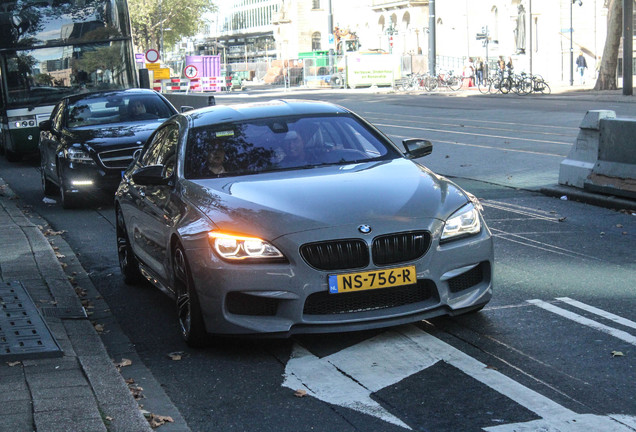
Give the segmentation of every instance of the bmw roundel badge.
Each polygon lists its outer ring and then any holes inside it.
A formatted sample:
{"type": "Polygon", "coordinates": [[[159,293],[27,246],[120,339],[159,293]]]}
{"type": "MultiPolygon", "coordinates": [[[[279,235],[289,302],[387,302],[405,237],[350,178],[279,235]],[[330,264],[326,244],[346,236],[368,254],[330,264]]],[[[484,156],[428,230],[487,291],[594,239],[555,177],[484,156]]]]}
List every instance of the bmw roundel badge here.
{"type": "Polygon", "coordinates": [[[372,230],[372,229],[369,225],[365,224],[358,226],[359,233],[360,232],[363,234],[367,234],[371,232],[372,230]]]}

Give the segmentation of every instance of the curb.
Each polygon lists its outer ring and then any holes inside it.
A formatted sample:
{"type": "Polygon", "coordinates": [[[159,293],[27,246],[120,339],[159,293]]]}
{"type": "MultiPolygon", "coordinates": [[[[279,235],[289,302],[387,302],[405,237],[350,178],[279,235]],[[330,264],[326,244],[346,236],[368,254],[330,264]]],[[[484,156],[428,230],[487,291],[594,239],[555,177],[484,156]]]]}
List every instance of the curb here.
{"type": "Polygon", "coordinates": [[[540,189],[539,192],[545,195],[558,198],[572,200],[610,209],[619,210],[636,211],[636,201],[620,198],[615,196],[603,195],[592,193],[576,188],[568,186],[556,185],[555,186],[545,187],[540,189]]]}

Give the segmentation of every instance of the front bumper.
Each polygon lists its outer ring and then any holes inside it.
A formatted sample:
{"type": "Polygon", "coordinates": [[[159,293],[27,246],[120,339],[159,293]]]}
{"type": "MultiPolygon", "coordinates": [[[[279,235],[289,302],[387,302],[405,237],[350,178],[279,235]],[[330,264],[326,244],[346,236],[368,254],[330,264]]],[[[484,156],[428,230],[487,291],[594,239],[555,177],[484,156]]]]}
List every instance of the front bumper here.
{"type": "MultiPolygon", "coordinates": [[[[370,264],[367,268],[341,271],[323,271],[312,268],[298,254],[288,257],[290,262],[285,264],[231,264],[218,259],[210,248],[188,249],[187,253],[207,330],[214,334],[261,334],[284,337],[294,334],[340,332],[377,328],[408,323],[443,315],[455,315],[479,308],[486,304],[492,296],[493,246],[489,231],[484,224],[482,232],[475,236],[440,245],[435,234],[430,247],[424,256],[414,261],[381,267],[370,264]],[[402,287],[386,288],[342,294],[329,294],[328,275],[400,267],[406,265],[415,265],[418,284],[402,287]]],[[[298,250],[298,245],[306,243],[308,234],[304,233],[278,239],[277,247],[284,251],[298,250]]],[[[438,221],[431,221],[428,230],[439,233],[442,224],[438,221]]]]}
{"type": "Polygon", "coordinates": [[[66,160],[60,160],[60,169],[62,176],[61,182],[66,194],[88,194],[96,192],[113,192],[117,189],[122,177],[123,170],[118,170],[106,169],[97,165],[70,162],[66,160]]]}

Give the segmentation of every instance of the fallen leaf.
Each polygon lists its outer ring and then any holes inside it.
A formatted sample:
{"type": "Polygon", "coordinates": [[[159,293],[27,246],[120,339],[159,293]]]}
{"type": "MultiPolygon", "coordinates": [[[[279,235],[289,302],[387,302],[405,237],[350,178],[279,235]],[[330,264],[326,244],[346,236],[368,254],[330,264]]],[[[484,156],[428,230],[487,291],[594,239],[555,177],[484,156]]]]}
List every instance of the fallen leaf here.
{"type": "Polygon", "coordinates": [[[135,382],[133,378],[127,378],[129,379],[125,379],[126,384],[134,384],[135,382]]]}
{"type": "Polygon", "coordinates": [[[617,228],[621,228],[624,226],[621,224],[617,224],[616,226],[617,228]]]}
{"type": "Polygon", "coordinates": [[[95,324],[94,326],[95,330],[99,333],[102,333],[104,330],[104,325],[102,324],[95,324]]]}
{"type": "Polygon", "coordinates": [[[114,364],[118,367],[124,367],[132,365],[132,361],[130,359],[122,358],[122,361],[118,363],[114,364]]]}
{"type": "Polygon", "coordinates": [[[612,351],[611,353],[613,358],[614,357],[624,356],[624,353],[619,351],[612,351]]]}
{"type": "Polygon", "coordinates": [[[107,416],[106,415],[105,419],[110,422],[113,421],[113,417],[107,416]]]}
{"type": "Polygon", "coordinates": [[[307,394],[306,390],[300,389],[299,389],[295,391],[294,396],[300,398],[305,397],[307,394]]]}
{"type": "Polygon", "coordinates": [[[163,416],[155,414],[151,414],[149,420],[148,418],[149,423],[152,428],[156,428],[166,423],[167,422],[172,423],[175,421],[169,416],[163,416]]]}
{"type": "Polygon", "coordinates": [[[13,362],[7,362],[7,364],[9,367],[13,367],[21,364],[21,361],[15,361],[13,362]]]}
{"type": "Polygon", "coordinates": [[[129,385],[129,389],[131,392],[133,396],[136,400],[144,398],[143,394],[142,396],[143,389],[142,387],[134,385],[129,385]]]}
{"type": "Polygon", "coordinates": [[[562,217],[558,219],[559,222],[563,222],[568,218],[566,217],[562,217]]]}
{"type": "Polygon", "coordinates": [[[172,360],[177,361],[182,359],[183,352],[171,352],[173,353],[169,353],[168,355],[172,360]]]}
{"type": "Polygon", "coordinates": [[[498,370],[499,369],[493,366],[488,365],[487,367],[486,365],[486,369],[498,370]]]}

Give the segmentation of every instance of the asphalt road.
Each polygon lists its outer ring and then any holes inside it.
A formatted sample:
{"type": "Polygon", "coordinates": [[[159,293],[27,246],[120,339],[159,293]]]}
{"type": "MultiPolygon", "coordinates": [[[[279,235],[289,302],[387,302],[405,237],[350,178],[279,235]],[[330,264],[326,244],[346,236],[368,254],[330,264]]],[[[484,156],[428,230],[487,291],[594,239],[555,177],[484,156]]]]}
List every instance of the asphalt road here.
{"type": "MultiPolygon", "coordinates": [[[[405,137],[425,137],[434,143],[434,153],[422,161],[436,172],[449,176],[483,201],[485,218],[495,237],[495,296],[489,305],[479,313],[463,317],[438,319],[381,331],[322,336],[306,336],[285,340],[232,340],[204,350],[187,349],[177,331],[172,301],[149,286],[129,287],[122,283],[117,264],[113,208],[108,197],[84,209],[63,210],[59,204],[43,202],[36,161],[11,164],[0,158],[1,175],[29,208],[43,216],[57,230],[66,230],[64,235],[142,359],[194,431],[401,431],[467,431],[560,430],[605,431],[636,430],[636,296],[633,285],[636,280],[636,215],[543,196],[535,191],[558,182],[558,166],[577,136],[579,122],[588,109],[613,109],[621,116],[636,116],[633,104],[569,101],[559,98],[469,97],[350,94],[324,96],[363,115],[398,143],[405,137]],[[296,389],[310,388],[315,396],[294,397],[296,389]],[[183,351],[183,359],[175,362],[166,354],[183,351]]],[[[217,97],[217,103],[256,99],[237,96],[217,97]]]]}

